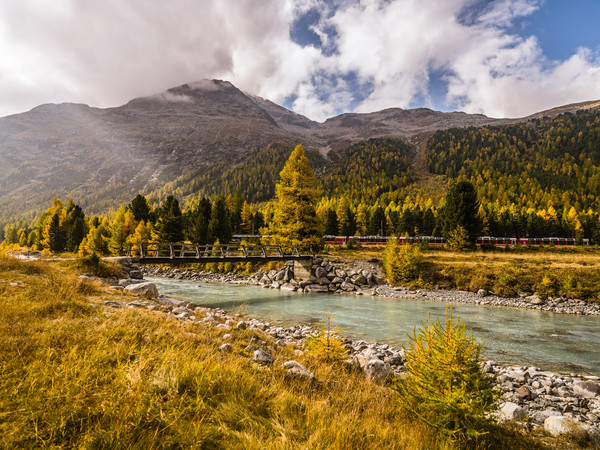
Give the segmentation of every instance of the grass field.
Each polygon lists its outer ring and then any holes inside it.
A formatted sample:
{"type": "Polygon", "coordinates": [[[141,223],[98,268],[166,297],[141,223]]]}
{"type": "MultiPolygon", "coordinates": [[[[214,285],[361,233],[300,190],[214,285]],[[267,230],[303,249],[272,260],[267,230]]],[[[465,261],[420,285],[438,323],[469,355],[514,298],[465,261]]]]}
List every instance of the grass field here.
{"type": "MultiPolygon", "coordinates": [[[[363,376],[344,363],[326,364],[305,355],[293,356],[291,347],[278,347],[259,331],[231,330],[232,353],[219,352],[225,331],[201,323],[177,320],[160,312],[126,308],[106,310],[102,305],[105,300],[132,301],[126,294],[106,291],[101,286],[79,279],[66,263],[23,262],[0,254],[0,447],[5,448],[268,448],[454,448],[435,433],[402,412],[395,391],[366,382],[363,376]],[[263,368],[250,364],[250,354],[244,349],[253,337],[266,340],[276,359],[272,367],[263,368]],[[314,372],[319,382],[310,384],[287,378],[280,364],[293,357],[314,372]]],[[[490,434],[478,445],[482,448],[544,448],[541,443],[508,427],[490,426],[490,434]]]]}
{"type": "MultiPolygon", "coordinates": [[[[474,291],[485,289],[502,296],[517,296],[521,294],[538,292],[541,296],[563,296],[569,298],[578,298],[595,302],[600,301],[600,249],[592,247],[550,248],[481,249],[459,252],[441,248],[429,247],[422,250],[425,266],[420,278],[412,283],[413,286],[451,288],[474,291]]],[[[354,251],[338,247],[331,247],[326,250],[330,255],[383,260],[383,247],[365,247],[354,251]]]]}

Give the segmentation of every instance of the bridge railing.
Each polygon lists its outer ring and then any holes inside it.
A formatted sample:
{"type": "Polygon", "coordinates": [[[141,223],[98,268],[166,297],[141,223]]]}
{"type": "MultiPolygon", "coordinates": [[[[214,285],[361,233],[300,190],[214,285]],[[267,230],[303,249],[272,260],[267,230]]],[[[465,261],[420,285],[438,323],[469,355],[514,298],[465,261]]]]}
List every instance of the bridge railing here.
{"type": "Polygon", "coordinates": [[[127,256],[131,257],[150,258],[166,258],[170,259],[185,258],[187,259],[192,258],[198,259],[209,258],[247,258],[251,257],[258,258],[278,257],[283,258],[288,256],[315,255],[311,247],[303,248],[272,245],[249,245],[233,244],[211,245],[213,244],[204,245],[183,243],[139,242],[141,243],[130,243],[127,250],[127,256]]]}

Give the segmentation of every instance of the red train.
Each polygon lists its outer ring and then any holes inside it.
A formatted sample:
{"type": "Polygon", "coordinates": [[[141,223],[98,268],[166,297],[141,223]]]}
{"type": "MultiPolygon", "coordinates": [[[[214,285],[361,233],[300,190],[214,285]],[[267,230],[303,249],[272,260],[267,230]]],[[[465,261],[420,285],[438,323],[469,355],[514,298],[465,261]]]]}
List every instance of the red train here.
{"type": "MultiPolygon", "coordinates": [[[[576,238],[559,238],[555,237],[543,238],[521,238],[491,237],[485,236],[477,238],[476,245],[511,246],[521,245],[524,246],[553,245],[558,246],[573,246],[577,244],[576,238]]],[[[354,239],[364,246],[386,245],[388,239],[393,238],[386,236],[340,236],[326,235],[324,238],[326,244],[345,246],[350,239],[354,239]]],[[[439,246],[446,243],[446,239],[442,237],[424,236],[419,236],[415,237],[398,237],[399,244],[426,242],[430,245],[435,246],[439,246]]],[[[589,239],[582,239],[581,245],[590,245],[589,239]]]]}

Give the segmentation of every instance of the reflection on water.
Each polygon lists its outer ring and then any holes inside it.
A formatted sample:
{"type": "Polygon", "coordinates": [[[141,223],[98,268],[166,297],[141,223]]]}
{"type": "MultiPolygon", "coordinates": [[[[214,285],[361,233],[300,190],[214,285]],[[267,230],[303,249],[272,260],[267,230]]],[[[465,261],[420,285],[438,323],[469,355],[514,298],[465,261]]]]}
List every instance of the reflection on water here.
{"type": "MultiPolygon", "coordinates": [[[[312,325],[323,319],[321,314],[329,308],[346,335],[353,339],[361,339],[399,346],[407,345],[414,329],[427,320],[427,316],[445,318],[446,303],[409,299],[393,299],[355,295],[305,294],[260,288],[255,286],[189,282],[177,280],[153,278],[162,294],[211,307],[216,307],[231,311],[241,311],[249,316],[261,318],[274,324],[287,325],[303,324],[312,325]]],[[[575,371],[600,375],[600,336],[598,332],[600,317],[557,314],[533,310],[495,307],[456,303],[452,305],[454,316],[459,316],[468,329],[472,329],[475,336],[485,342],[485,357],[504,363],[527,365],[536,365],[546,370],[575,371]]]]}

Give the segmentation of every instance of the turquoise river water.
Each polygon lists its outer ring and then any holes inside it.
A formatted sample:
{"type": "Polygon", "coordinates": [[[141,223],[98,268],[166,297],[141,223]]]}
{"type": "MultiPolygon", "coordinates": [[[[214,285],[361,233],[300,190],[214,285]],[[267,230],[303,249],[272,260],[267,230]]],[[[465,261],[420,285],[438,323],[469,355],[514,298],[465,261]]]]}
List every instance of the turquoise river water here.
{"type": "MultiPolygon", "coordinates": [[[[386,343],[396,347],[407,346],[409,342],[408,335],[431,315],[432,319],[437,316],[444,318],[447,303],[421,300],[350,295],[308,294],[267,289],[254,286],[216,283],[204,283],[158,278],[150,278],[157,286],[161,294],[209,307],[218,307],[230,312],[239,312],[280,326],[303,325],[314,325],[323,319],[322,314],[328,310],[335,314],[336,321],[343,329],[343,334],[354,340],[361,339],[371,342],[386,343]]],[[[454,316],[459,316],[468,329],[472,329],[475,337],[485,341],[485,357],[506,364],[521,365],[535,365],[545,370],[600,375],[600,317],[559,314],[534,310],[452,303],[454,316]]]]}

